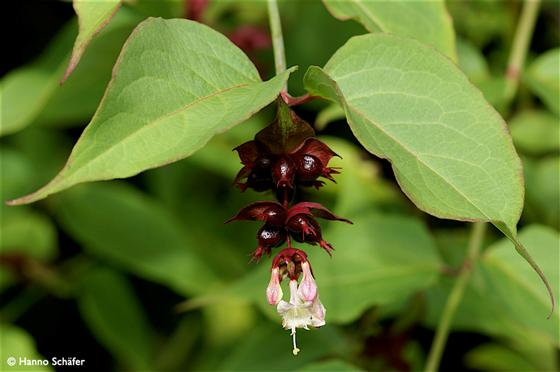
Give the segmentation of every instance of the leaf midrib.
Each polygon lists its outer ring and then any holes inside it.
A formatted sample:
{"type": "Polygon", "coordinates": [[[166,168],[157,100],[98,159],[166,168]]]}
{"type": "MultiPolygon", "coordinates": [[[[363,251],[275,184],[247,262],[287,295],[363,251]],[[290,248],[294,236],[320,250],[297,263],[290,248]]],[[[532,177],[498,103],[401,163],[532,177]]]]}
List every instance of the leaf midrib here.
{"type": "MultiPolygon", "coordinates": [[[[155,126],[159,122],[183,112],[196,105],[204,101],[232,90],[245,87],[250,85],[253,83],[243,83],[217,91],[213,93],[194,100],[176,110],[164,115],[158,117],[126,135],[94,157],[83,163],[80,166],[74,174],[74,175],[81,169],[109,153],[124,142],[137,135],[145,129],[155,126]]],[[[67,173],[72,175],[72,172],[67,173]]],[[[104,122],[108,120],[107,118],[104,122]]]]}

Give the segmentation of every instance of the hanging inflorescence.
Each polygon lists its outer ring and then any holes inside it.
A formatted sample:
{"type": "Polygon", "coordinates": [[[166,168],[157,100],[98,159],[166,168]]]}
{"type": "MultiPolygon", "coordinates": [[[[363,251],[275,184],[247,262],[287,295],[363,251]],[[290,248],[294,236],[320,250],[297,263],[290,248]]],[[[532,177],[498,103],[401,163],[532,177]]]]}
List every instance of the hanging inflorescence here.
{"type": "Polygon", "coordinates": [[[341,221],[352,223],[348,220],[337,216],[319,203],[309,202],[292,203],[297,187],[314,187],[318,189],[325,184],[320,177],[333,181],[333,175],[340,172],[327,166],[331,158],[338,155],[322,142],[317,139],[311,126],[298,117],[284,102],[280,101],[278,114],[274,122],[259,132],[254,139],[235,148],[243,165],[235,180],[235,184],[243,191],[250,188],[256,191],[272,190],[278,201],[259,201],[251,204],[240,210],[238,214],[227,221],[245,220],[262,221],[263,223],[257,234],[258,245],[250,260],[258,262],[265,254],[269,257],[273,249],[286,243],[287,247],[279,251],[272,261],[270,281],[266,291],[267,299],[270,304],[277,306],[278,313],[282,316],[284,329],[290,329],[293,340],[293,352],[296,356],[299,351],[296,345],[296,328],[320,327],[325,324],[325,309],[320,301],[317,287],[308,257],[304,251],[292,246],[292,239],[297,242],[318,245],[331,255],[334,248],[323,238],[320,226],[316,218],[341,221]],[[290,301],[283,300],[281,281],[285,278],[289,279],[290,301]]]}

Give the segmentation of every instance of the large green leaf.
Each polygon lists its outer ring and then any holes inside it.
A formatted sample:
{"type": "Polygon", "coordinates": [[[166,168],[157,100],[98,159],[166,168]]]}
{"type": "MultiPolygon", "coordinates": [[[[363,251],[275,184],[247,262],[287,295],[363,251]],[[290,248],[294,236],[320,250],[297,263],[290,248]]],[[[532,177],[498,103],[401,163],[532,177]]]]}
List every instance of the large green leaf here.
{"type": "Polygon", "coordinates": [[[62,81],[66,80],[75,68],[80,60],[85,50],[93,38],[111,19],[115,14],[122,3],[122,0],[102,0],[98,1],[82,0],[73,0],[73,6],[79,21],[79,33],[75,41],[70,60],[62,81]]]}
{"type": "Polygon", "coordinates": [[[255,67],[246,56],[224,36],[201,24],[185,20],[166,20],[150,18],[137,27],[123,48],[114,70],[114,76],[96,113],[74,148],[65,167],[50,183],[34,193],[11,202],[15,204],[30,203],[81,182],[128,177],[147,169],[163,165],[186,157],[205,145],[212,136],[228,129],[251,116],[276,98],[287,79],[289,71],[266,82],[262,82],[255,67]]]}
{"type": "Polygon", "coordinates": [[[390,160],[401,187],[419,208],[439,217],[456,219],[492,221],[514,233],[522,207],[523,190],[520,161],[507,134],[504,121],[484,100],[481,95],[452,63],[431,49],[411,40],[383,34],[372,34],[353,38],[331,58],[324,69],[313,67],[309,69],[306,78],[307,89],[312,93],[340,103],[344,107],[350,126],[357,138],[371,153],[390,160]]]}
{"type": "Polygon", "coordinates": [[[547,106],[556,114],[560,116],[560,48],[556,48],[548,51],[540,56],[534,61],[530,65],[524,77],[524,79],[537,96],[542,99],[547,106]]]}
{"type": "Polygon", "coordinates": [[[63,75],[76,33],[78,28],[74,20],[65,25],[47,47],[45,51],[36,61],[8,73],[1,81],[2,101],[2,119],[0,123],[0,134],[3,135],[16,132],[30,125],[41,125],[56,126],[83,125],[93,114],[111,77],[111,71],[122,45],[140,18],[124,8],[112,21],[91,43],[71,79],[61,86],[59,82],[63,75]]]}
{"type": "Polygon", "coordinates": [[[489,221],[513,241],[516,249],[542,277],[551,295],[546,278],[516,238],[516,225],[522,212],[524,191],[521,162],[515,151],[504,121],[453,63],[432,49],[413,40],[385,34],[370,34],[352,38],[331,59],[324,68],[311,67],[306,74],[305,83],[310,93],[339,103],[344,109],[353,133],[369,152],[390,161],[401,188],[419,208],[437,217],[471,221],[489,221]]]}
{"type": "Polygon", "coordinates": [[[361,23],[371,32],[381,32],[410,37],[432,46],[452,59],[457,60],[455,46],[455,35],[451,19],[447,11],[443,0],[423,1],[397,1],[375,0],[366,1],[358,0],[322,0],[332,14],[339,19],[355,19],[361,23]]]}
{"type": "Polygon", "coordinates": [[[165,285],[184,295],[202,292],[216,284],[217,279],[215,275],[197,255],[196,250],[201,248],[200,242],[189,237],[187,227],[179,224],[160,204],[128,185],[116,183],[84,185],[61,195],[52,202],[55,213],[64,230],[77,241],[82,244],[84,249],[91,254],[111,262],[134,274],[165,285]]]}
{"type": "Polygon", "coordinates": [[[78,303],[82,315],[92,332],[107,349],[117,358],[135,370],[149,370],[153,356],[152,334],[147,318],[140,303],[131,286],[123,275],[110,269],[100,267],[92,269],[81,279],[79,288],[78,303]]]}

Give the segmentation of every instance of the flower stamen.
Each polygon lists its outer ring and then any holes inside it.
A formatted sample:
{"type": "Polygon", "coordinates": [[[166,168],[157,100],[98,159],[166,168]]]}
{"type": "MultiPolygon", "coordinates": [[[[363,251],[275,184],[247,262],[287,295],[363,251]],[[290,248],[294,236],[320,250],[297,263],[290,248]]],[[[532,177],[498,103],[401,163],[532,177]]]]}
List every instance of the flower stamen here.
{"type": "Polygon", "coordinates": [[[297,347],[296,340],[296,327],[292,327],[292,331],[291,333],[293,340],[293,348],[292,352],[294,356],[297,356],[300,351],[301,350],[297,347]]]}

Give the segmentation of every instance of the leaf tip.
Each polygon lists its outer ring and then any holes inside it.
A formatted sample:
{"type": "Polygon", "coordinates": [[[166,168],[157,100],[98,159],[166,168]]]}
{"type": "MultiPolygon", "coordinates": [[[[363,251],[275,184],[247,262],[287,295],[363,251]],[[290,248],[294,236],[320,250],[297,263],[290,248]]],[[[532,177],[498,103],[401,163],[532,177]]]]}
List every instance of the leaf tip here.
{"type": "Polygon", "coordinates": [[[552,289],[549,282],[544,273],[526,249],[517,239],[518,238],[513,238],[512,241],[516,250],[529,264],[537,274],[540,278],[544,285],[548,293],[551,303],[551,310],[547,317],[549,320],[555,311],[556,307],[556,300],[552,289]]]}
{"type": "Polygon", "coordinates": [[[27,204],[32,203],[30,202],[34,201],[32,197],[35,194],[31,194],[18,198],[5,201],[5,205],[10,206],[15,206],[27,204]]]}

